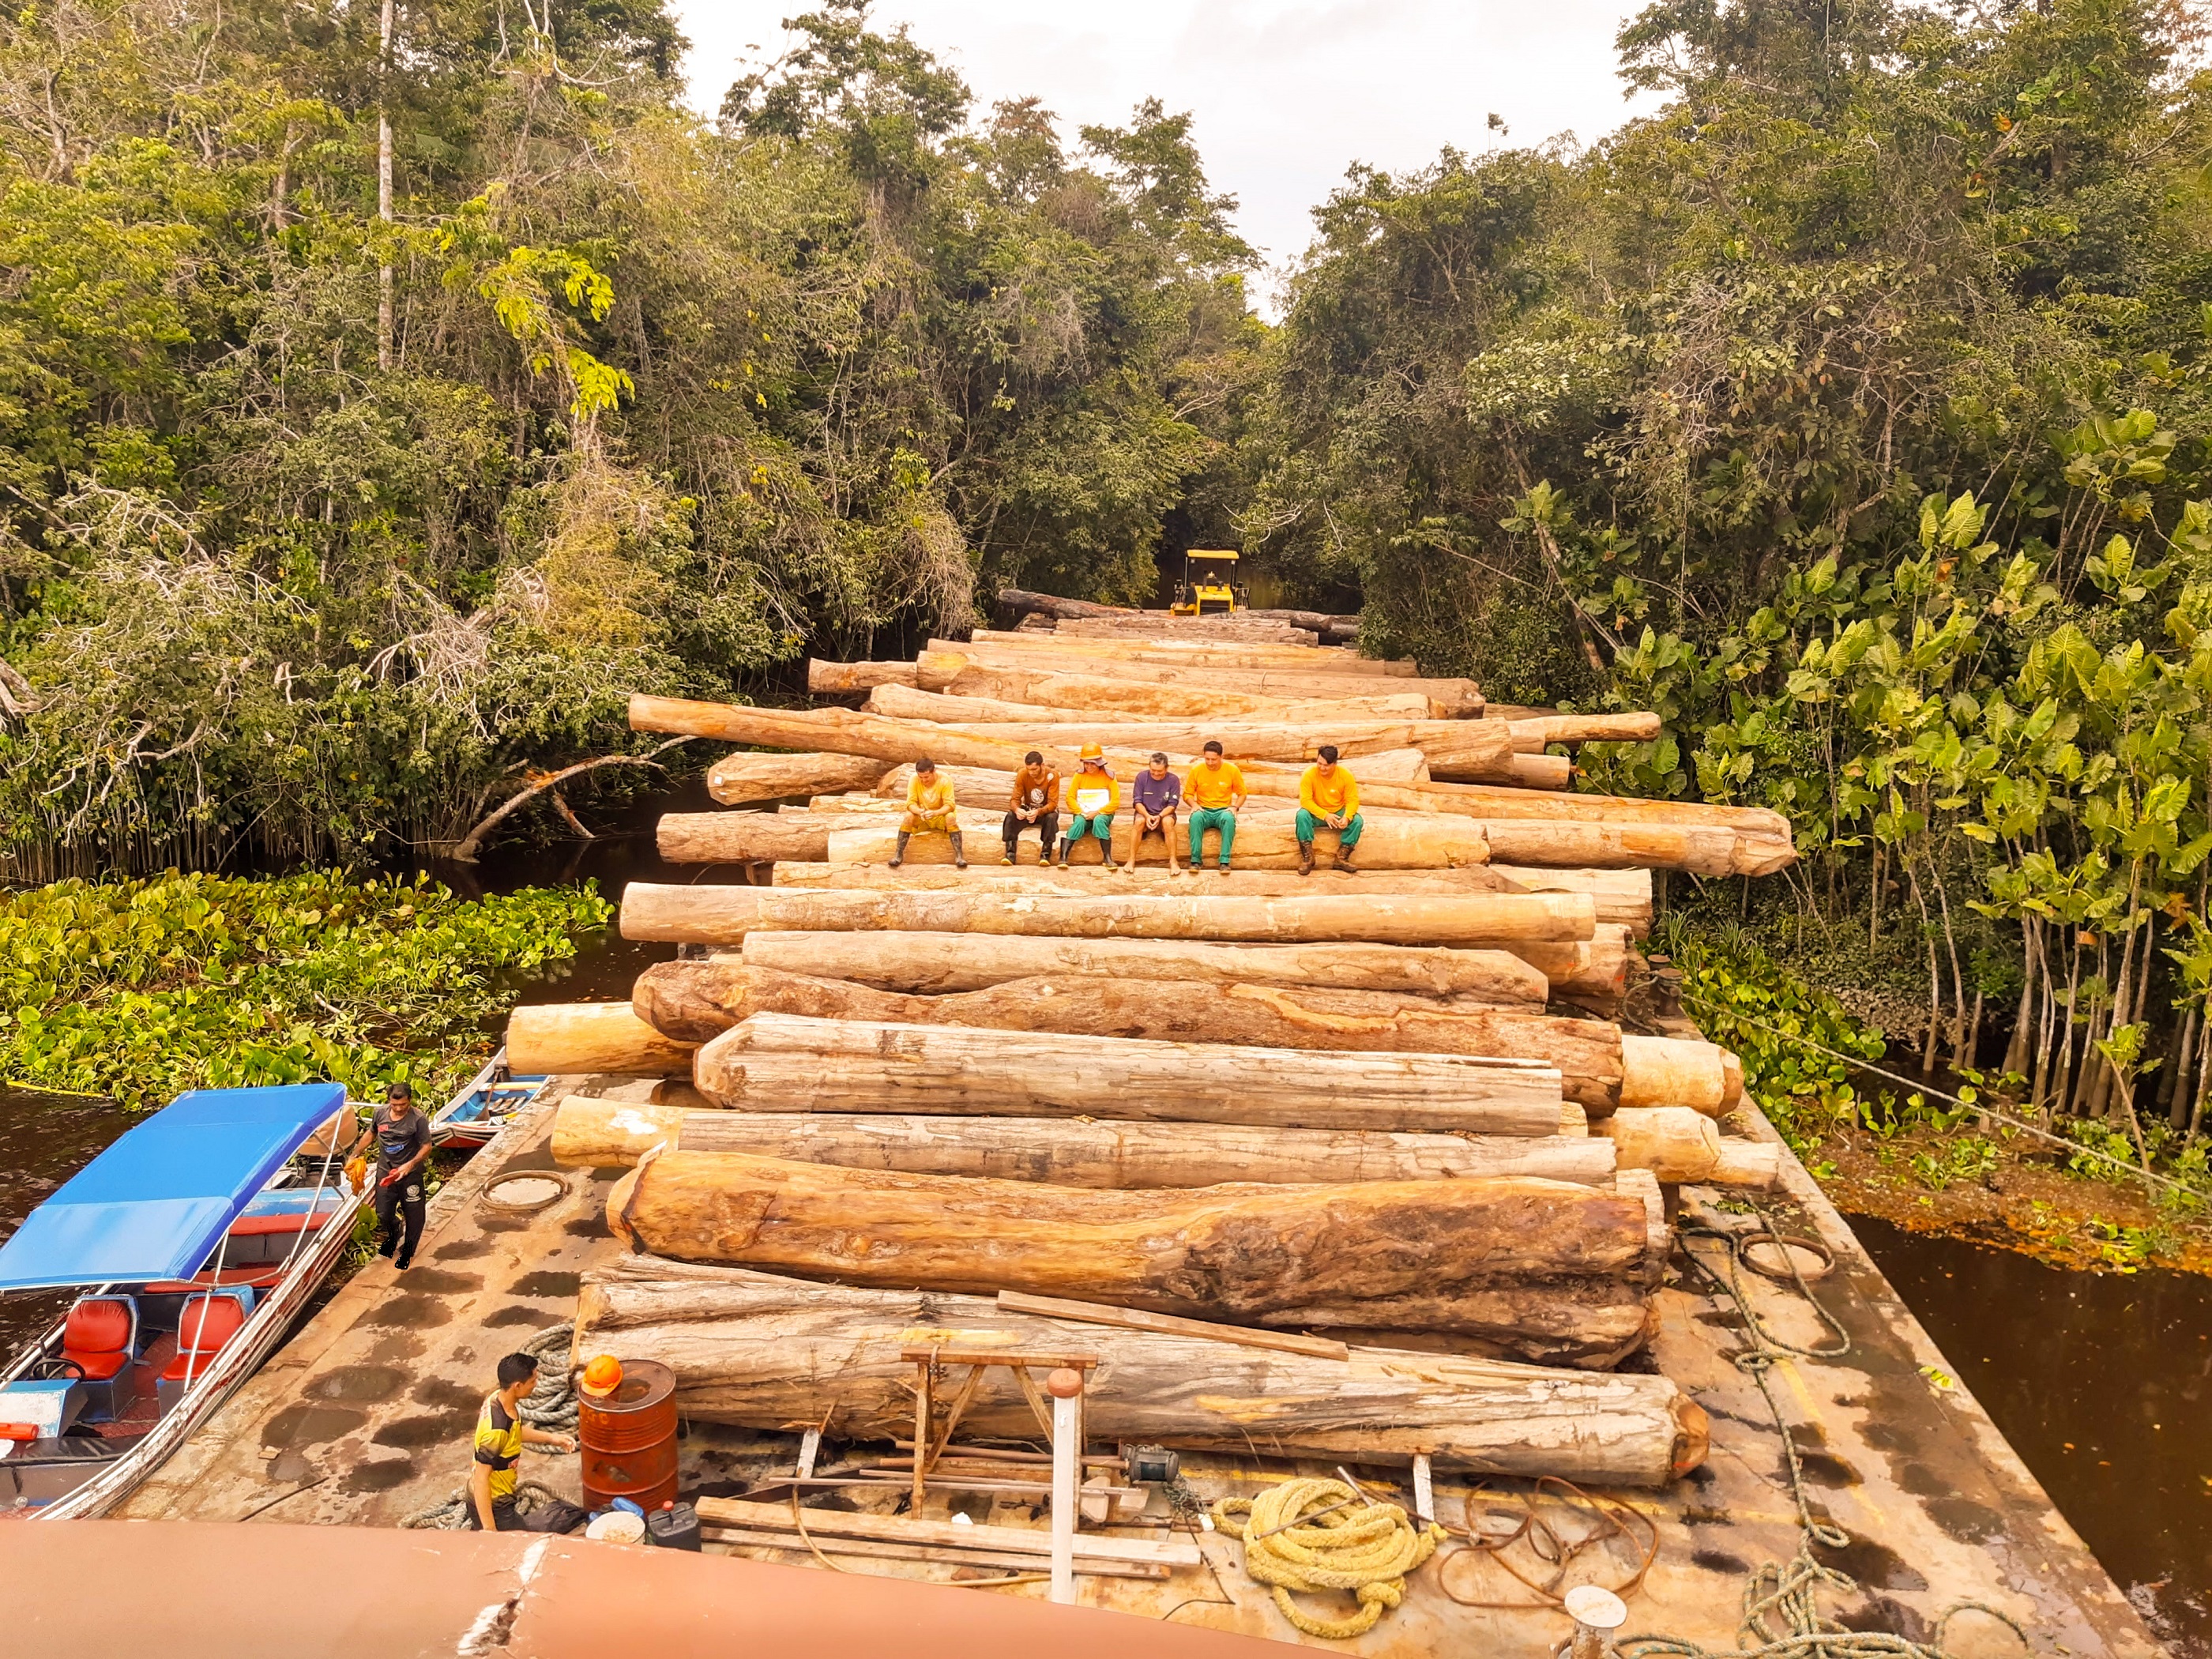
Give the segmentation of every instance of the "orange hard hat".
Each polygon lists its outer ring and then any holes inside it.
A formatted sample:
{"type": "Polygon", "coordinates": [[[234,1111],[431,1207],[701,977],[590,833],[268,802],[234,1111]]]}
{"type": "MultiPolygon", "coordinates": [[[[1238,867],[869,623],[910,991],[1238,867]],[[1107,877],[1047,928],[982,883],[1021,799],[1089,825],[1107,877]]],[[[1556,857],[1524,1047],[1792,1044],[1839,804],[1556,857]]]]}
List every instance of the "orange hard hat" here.
{"type": "Polygon", "coordinates": [[[1079,759],[1085,761],[1103,759],[1103,746],[1095,741],[1083,744],[1079,750],[1079,759]]]}
{"type": "Polygon", "coordinates": [[[591,1359],[585,1366],[580,1385],[584,1391],[597,1395],[611,1395],[622,1383],[623,1373],[620,1362],[612,1355],[600,1354],[591,1359]]]}

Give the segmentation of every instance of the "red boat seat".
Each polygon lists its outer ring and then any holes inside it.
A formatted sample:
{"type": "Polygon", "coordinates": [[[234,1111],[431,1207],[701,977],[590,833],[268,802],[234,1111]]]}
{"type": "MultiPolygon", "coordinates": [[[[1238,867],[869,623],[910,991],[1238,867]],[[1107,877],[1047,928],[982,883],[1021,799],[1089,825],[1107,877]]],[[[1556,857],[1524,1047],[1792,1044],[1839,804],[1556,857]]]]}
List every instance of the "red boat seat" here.
{"type": "Polygon", "coordinates": [[[228,1230],[232,1238],[297,1233],[302,1231],[318,1231],[333,1212],[326,1209],[311,1215],[305,1212],[282,1213],[242,1216],[228,1230]]]}
{"type": "Polygon", "coordinates": [[[106,1381],[123,1371],[133,1360],[137,1323],[135,1306],[126,1298],[100,1296],[83,1297],[71,1307],[64,1326],[62,1358],[88,1380],[106,1381]]]}
{"type": "Polygon", "coordinates": [[[180,1382],[205,1371],[215,1354],[238,1334],[246,1322],[245,1302],[237,1296],[218,1293],[194,1297],[185,1306],[181,1315],[175,1357],[158,1378],[161,1382],[180,1382]]]}

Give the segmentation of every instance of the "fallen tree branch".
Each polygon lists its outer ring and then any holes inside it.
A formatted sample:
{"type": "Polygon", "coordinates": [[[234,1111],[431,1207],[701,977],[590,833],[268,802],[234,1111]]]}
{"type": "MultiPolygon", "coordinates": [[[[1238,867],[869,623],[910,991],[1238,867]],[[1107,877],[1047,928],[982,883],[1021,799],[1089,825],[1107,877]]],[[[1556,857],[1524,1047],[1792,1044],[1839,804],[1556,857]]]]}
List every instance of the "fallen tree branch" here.
{"type": "Polygon", "coordinates": [[[680,737],[659,745],[645,756],[609,755],[578,763],[529,783],[486,815],[453,848],[449,856],[459,862],[475,862],[483,841],[498,825],[542,793],[574,777],[607,765],[632,765],[662,769],[654,757],[690,739],[680,737]]]}
{"type": "Polygon", "coordinates": [[[44,705],[25,678],[3,660],[0,660],[0,714],[20,718],[35,712],[44,705]]]}

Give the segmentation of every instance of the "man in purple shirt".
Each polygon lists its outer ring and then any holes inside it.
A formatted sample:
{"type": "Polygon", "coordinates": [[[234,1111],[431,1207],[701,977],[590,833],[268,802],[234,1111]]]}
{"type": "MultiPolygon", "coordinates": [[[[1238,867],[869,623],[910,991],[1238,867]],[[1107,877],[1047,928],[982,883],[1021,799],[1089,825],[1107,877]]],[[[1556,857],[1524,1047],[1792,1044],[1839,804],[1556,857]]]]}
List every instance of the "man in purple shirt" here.
{"type": "Polygon", "coordinates": [[[1146,834],[1158,833],[1163,836],[1169,870],[1181,874],[1176,858],[1175,827],[1181,800],[1181,779],[1169,769],[1166,754],[1154,751],[1148,767],[1137,775],[1131,791],[1135,818],[1130,859],[1124,871],[1133,873],[1137,866],[1138,851],[1146,834]]]}

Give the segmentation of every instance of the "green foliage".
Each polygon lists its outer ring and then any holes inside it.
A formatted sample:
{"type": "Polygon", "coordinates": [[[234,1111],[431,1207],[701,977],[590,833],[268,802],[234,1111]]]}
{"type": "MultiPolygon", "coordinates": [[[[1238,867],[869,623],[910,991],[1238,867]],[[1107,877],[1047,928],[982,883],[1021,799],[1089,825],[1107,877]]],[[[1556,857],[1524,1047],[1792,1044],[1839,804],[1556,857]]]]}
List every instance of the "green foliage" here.
{"type": "Polygon", "coordinates": [[[1879,1061],[1886,1052],[1882,1035],[1853,1018],[1835,998],[1791,973],[1750,939],[1691,928],[1678,917],[1669,919],[1654,938],[1681,975],[1685,1008],[1711,1039],[1736,1052],[1744,1066],[1746,1091],[1796,1149],[1808,1152],[1832,1130],[1895,1108],[1884,1094],[1867,1097],[1853,1081],[1848,1057],[1879,1061]]]}
{"type": "MultiPolygon", "coordinates": [[[[1236,438],[1256,354],[1229,200],[1209,191],[1184,118],[1151,104],[1066,147],[1034,102],[975,113],[965,86],[905,33],[878,33],[852,0],[797,18],[798,49],[741,79],[714,128],[684,110],[672,61],[682,42],[659,0],[611,0],[539,16],[481,1],[401,13],[390,73],[379,65],[374,9],[339,9],[309,23],[273,0],[22,10],[0,35],[0,868],[15,874],[217,863],[231,854],[344,861],[459,838],[524,773],[633,744],[622,711],[629,691],[742,696],[805,650],[843,656],[969,625],[977,586],[1019,580],[1105,599],[1149,596],[1163,527],[1226,539],[1236,438]],[[393,216],[376,212],[380,100],[392,130],[393,216]]],[[[618,787],[636,769],[601,769],[586,787],[618,787]]]]}
{"type": "Polygon", "coordinates": [[[363,1097],[393,1081],[410,1080],[427,1099],[440,1097],[481,1062],[485,1024],[510,1001],[499,976],[573,956],[576,937],[604,927],[613,908],[588,886],[466,901],[427,878],[356,880],[320,871],[259,882],[172,873],[149,879],[94,884],[72,880],[0,898],[0,1085],[106,1095],[133,1106],[157,1105],[189,1087],[280,1084],[328,1077],[363,1097]]]}

